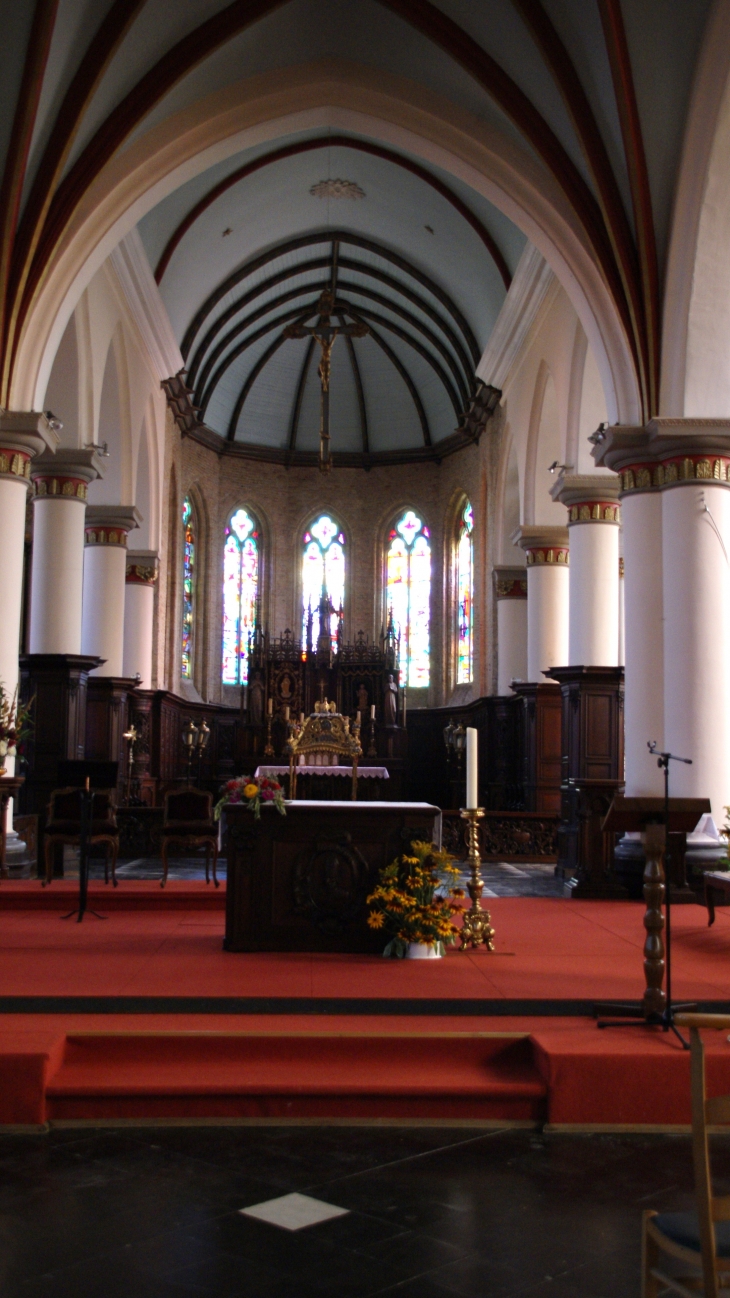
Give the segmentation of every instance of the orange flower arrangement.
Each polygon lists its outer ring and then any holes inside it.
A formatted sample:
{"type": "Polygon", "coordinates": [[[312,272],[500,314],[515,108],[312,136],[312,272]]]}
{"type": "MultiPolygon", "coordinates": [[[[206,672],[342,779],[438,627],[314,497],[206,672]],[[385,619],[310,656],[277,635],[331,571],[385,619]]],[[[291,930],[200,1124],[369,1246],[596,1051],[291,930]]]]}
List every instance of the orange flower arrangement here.
{"type": "Polygon", "coordinates": [[[451,917],[460,910],[464,891],[455,885],[460,874],[450,854],[424,842],[413,842],[407,851],[381,870],[378,885],[366,901],[371,908],[367,922],[371,928],[391,934],[383,956],[404,957],[410,942],[442,947],[452,944],[459,932],[451,917]]]}

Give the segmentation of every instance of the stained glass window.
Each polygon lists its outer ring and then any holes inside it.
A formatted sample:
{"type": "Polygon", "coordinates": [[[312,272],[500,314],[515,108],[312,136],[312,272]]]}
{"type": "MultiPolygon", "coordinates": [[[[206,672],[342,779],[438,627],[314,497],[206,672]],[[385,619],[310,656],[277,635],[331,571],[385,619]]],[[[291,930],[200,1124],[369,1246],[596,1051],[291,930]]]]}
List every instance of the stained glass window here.
{"type": "Polygon", "coordinates": [[[195,595],[196,534],[195,525],[195,516],[190,498],[186,497],[183,502],[182,516],[183,530],[183,596],[182,619],[181,672],[183,678],[192,680],[193,668],[195,595]]]}
{"type": "Polygon", "coordinates": [[[256,620],[260,556],[260,532],[253,518],[243,507],[233,513],[226,529],[223,568],[222,683],[235,685],[248,683],[248,655],[249,637],[253,635],[256,620]]]}
{"type": "Polygon", "coordinates": [[[323,587],[334,610],[330,616],[330,634],[335,637],[338,629],[339,613],[344,604],[345,586],[345,537],[338,524],[328,514],[323,514],[305,531],[303,539],[302,594],[303,642],[306,642],[307,629],[310,607],[312,612],[312,642],[314,646],[320,633],[319,618],[319,608],[323,587]]]}
{"type": "Polygon", "coordinates": [[[459,517],[456,558],[457,634],[458,638],[457,659],[457,683],[467,683],[472,680],[473,662],[473,513],[471,505],[467,500],[459,517]]]}
{"type": "Polygon", "coordinates": [[[430,678],[430,620],[431,552],[429,530],[414,511],[408,509],[390,532],[386,576],[388,610],[392,613],[395,629],[400,635],[400,682],[415,688],[428,687],[430,678]]]}

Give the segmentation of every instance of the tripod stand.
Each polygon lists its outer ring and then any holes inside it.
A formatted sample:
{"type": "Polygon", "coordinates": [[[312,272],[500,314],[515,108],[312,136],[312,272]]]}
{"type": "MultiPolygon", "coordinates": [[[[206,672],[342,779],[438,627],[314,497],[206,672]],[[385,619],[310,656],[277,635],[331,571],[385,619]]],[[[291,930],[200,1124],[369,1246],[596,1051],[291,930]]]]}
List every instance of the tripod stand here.
{"type": "Polygon", "coordinates": [[[665,909],[663,970],[666,974],[666,993],[661,992],[661,976],[657,987],[647,987],[643,1005],[617,1004],[596,1005],[595,1014],[610,1013],[619,1016],[615,1019],[598,1020],[598,1028],[637,1026],[660,1026],[664,1032],[672,1031],[685,1049],[689,1049],[689,1044],[677,1029],[674,1020],[676,1011],[690,1011],[696,1009],[696,1004],[674,1005],[672,1001],[671,968],[671,881],[669,841],[669,763],[674,760],[690,765],[693,761],[667,752],[657,753],[656,741],[647,743],[650,753],[657,755],[657,764],[664,774],[664,789],[663,810],[665,871],[662,880],[660,867],[657,876],[650,881],[645,873],[645,896],[649,905],[648,889],[654,889],[659,916],[654,937],[649,936],[652,927],[645,918],[648,937],[645,946],[645,967],[648,975],[650,965],[658,966],[661,973],[661,956],[655,948],[661,946],[661,905],[663,900],[665,909]],[[665,1003],[659,1008],[656,1003],[662,999],[665,1003]]]}
{"type": "MultiPolygon", "coordinates": [[[[79,845],[79,883],[78,904],[76,908],[60,918],[68,919],[76,915],[78,924],[82,921],[87,908],[88,886],[88,843],[93,815],[93,805],[94,793],[90,788],[90,779],[86,775],[84,788],[79,790],[80,806],[79,845]]],[[[100,919],[107,918],[90,909],[91,914],[100,919]]]]}

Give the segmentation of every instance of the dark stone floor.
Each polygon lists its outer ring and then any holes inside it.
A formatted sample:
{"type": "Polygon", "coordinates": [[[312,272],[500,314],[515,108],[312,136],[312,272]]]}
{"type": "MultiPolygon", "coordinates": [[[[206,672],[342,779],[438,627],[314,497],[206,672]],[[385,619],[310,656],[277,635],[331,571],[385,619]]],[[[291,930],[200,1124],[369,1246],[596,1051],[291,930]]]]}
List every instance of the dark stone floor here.
{"type": "MultiPolygon", "coordinates": [[[[644,1207],[687,1209],[691,1206],[691,1149],[686,1137],[539,1134],[530,1130],[490,1132],[469,1129],[201,1127],[110,1130],[55,1129],[49,1135],[0,1137],[0,1292],[4,1298],[194,1298],[195,1294],[218,1298],[356,1298],[384,1294],[399,1298],[510,1298],[635,1298],[639,1291],[640,1223],[644,1207]],[[296,1191],[349,1210],[347,1215],[294,1232],[240,1215],[241,1208],[296,1191]]],[[[730,1144],[723,1145],[719,1158],[730,1173],[730,1144]]]]}

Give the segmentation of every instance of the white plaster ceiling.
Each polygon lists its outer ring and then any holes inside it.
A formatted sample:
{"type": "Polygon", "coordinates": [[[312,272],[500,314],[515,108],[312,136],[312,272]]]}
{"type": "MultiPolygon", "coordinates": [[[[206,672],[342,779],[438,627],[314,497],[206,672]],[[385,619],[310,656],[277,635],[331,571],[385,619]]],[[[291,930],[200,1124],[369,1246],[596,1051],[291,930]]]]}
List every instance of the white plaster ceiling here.
{"type": "MultiPolygon", "coordinates": [[[[276,161],[236,182],[203,212],[178,244],[160,280],[160,290],[188,367],[196,401],[208,426],[225,437],[234,434],[231,422],[242,387],[291,314],[307,310],[331,280],[331,260],[336,246],[338,298],[358,312],[374,312],[379,319],[371,322],[416,387],[433,443],[454,432],[474,390],[474,370],[506,295],[504,279],[480,236],[447,198],[397,163],[309,131],[238,155],[184,185],[144,217],[139,230],[153,270],[180,221],[213,186],[246,164],[277,149],[320,138],[323,146],[276,161]],[[364,193],[364,198],[321,198],[310,193],[312,186],[329,177],[354,181],[364,193]],[[263,256],[267,261],[220,294],[219,287],[263,256]],[[264,331],[227,365],[241,343],[264,331]],[[279,281],[253,297],[255,290],[272,279],[279,281]],[[245,296],[250,300],[236,312],[233,308],[245,296]],[[257,318],[242,330],[242,322],[252,314],[257,318]],[[190,328],[207,302],[204,318],[190,328]],[[304,247],[287,246],[303,238],[304,247]]],[[[423,422],[402,371],[369,336],[352,342],[362,383],[370,451],[424,446],[423,422]]],[[[255,379],[235,426],[235,440],[284,449],[289,443],[293,407],[308,344],[297,339],[283,342],[255,379]]],[[[333,352],[331,423],[334,450],[364,450],[364,434],[355,373],[345,340],[338,341],[333,352]]],[[[524,236],[505,216],[468,187],[432,169],[431,174],[451,189],[488,230],[513,273],[526,242],[524,236]]],[[[311,363],[302,395],[296,449],[316,449],[319,421],[318,355],[311,363]]]]}

